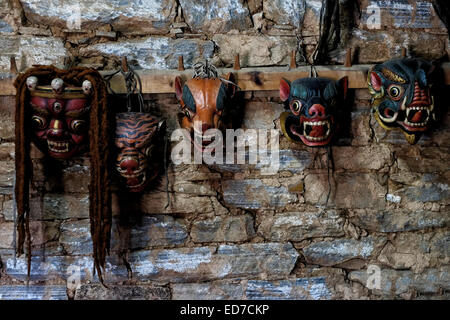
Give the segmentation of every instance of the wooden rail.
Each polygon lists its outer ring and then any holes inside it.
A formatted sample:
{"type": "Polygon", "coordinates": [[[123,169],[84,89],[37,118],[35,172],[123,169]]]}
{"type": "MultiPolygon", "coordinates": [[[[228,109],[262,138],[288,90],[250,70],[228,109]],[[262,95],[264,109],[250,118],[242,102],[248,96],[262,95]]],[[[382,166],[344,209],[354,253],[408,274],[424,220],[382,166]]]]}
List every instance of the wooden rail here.
{"type": "MultiPolygon", "coordinates": [[[[224,75],[229,72],[233,72],[237,83],[241,90],[246,91],[278,90],[279,86],[279,81],[282,77],[292,81],[298,78],[308,77],[311,69],[305,65],[297,68],[279,67],[245,68],[238,70],[231,68],[218,69],[219,73],[224,75]]],[[[174,80],[176,76],[180,76],[185,80],[190,79],[194,73],[190,70],[179,71],[175,69],[173,70],[139,70],[135,72],[140,76],[142,83],[142,92],[151,94],[156,93],[174,93],[174,80]]],[[[367,88],[367,73],[372,65],[356,65],[349,67],[339,65],[337,66],[317,66],[316,69],[320,77],[325,77],[337,80],[344,76],[349,76],[349,87],[355,89],[367,88]]],[[[15,90],[13,82],[16,75],[13,73],[0,73],[0,95],[15,95],[15,90]]],[[[126,93],[126,89],[125,84],[121,75],[117,74],[111,80],[111,86],[114,91],[118,93],[126,93]]],[[[445,83],[450,86],[450,63],[444,63],[443,68],[445,72],[445,83]]],[[[110,74],[112,71],[102,71],[101,74],[110,74]]]]}

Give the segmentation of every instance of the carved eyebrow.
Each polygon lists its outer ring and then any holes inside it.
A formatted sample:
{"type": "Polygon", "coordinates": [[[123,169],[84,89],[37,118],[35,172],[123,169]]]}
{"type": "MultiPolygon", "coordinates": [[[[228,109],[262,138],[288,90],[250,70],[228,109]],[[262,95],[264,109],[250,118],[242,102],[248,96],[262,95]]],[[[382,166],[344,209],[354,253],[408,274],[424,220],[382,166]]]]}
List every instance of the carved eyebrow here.
{"type": "Polygon", "coordinates": [[[65,114],[67,117],[71,117],[74,118],[83,116],[86,113],[90,110],[90,106],[81,110],[77,110],[71,111],[66,112],[65,114]]]}
{"type": "Polygon", "coordinates": [[[402,84],[406,83],[406,80],[401,77],[401,76],[386,68],[383,68],[382,71],[383,75],[388,79],[392,81],[397,82],[402,84]]]}
{"type": "Polygon", "coordinates": [[[51,113],[47,110],[36,105],[32,103],[30,103],[31,107],[35,113],[36,113],[43,116],[49,116],[50,114],[51,113]]]}

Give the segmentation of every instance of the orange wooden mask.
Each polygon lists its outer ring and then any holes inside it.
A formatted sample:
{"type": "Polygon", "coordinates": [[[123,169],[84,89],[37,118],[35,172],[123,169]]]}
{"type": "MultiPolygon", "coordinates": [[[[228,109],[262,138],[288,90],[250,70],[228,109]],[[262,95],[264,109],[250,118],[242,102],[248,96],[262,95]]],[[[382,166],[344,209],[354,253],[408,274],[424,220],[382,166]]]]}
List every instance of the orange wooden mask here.
{"type": "Polygon", "coordinates": [[[228,73],[225,79],[215,78],[206,78],[196,77],[189,80],[183,85],[181,77],[176,77],[175,82],[175,89],[177,97],[180,103],[182,114],[180,118],[180,126],[190,132],[191,136],[191,140],[195,146],[204,149],[210,142],[204,139],[202,146],[198,146],[193,138],[195,130],[198,130],[197,135],[203,135],[209,129],[217,129],[222,130],[227,128],[228,124],[223,122],[224,116],[227,112],[231,99],[234,95],[236,90],[236,85],[233,83],[234,77],[232,73],[228,73]],[[200,122],[200,125],[194,126],[195,122],[200,122]]]}

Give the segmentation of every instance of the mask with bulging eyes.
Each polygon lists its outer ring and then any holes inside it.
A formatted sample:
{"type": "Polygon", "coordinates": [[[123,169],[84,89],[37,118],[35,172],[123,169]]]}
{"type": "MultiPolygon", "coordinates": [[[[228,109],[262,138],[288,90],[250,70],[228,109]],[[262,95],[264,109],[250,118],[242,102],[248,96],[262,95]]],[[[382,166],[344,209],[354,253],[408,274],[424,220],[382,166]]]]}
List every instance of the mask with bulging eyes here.
{"type": "Polygon", "coordinates": [[[337,129],[336,116],[338,106],[345,100],[348,87],[348,78],[344,77],[338,81],[318,77],[316,78],[309,78],[297,79],[291,83],[285,79],[280,79],[280,97],[288,111],[281,114],[280,121],[282,131],[289,140],[296,142],[301,142],[308,146],[316,147],[329,145],[337,129]]]}
{"type": "Polygon", "coordinates": [[[133,112],[125,112],[116,114],[116,134],[115,143],[118,150],[116,161],[116,168],[122,179],[127,190],[131,192],[139,192],[143,191],[150,181],[154,180],[159,173],[159,168],[160,162],[154,159],[159,156],[160,150],[158,150],[160,139],[164,134],[165,122],[147,113],[133,112]]]}
{"type": "Polygon", "coordinates": [[[175,89],[177,97],[180,103],[182,113],[180,116],[180,126],[189,132],[189,138],[195,147],[202,151],[214,145],[214,135],[209,136],[206,132],[210,129],[217,129],[222,130],[228,127],[229,123],[224,123],[224,119],[227,113],[231,99],[234,95],[236,90],[236,86],[233,82],[234,78],[232,73],[228,73],[224,82],[219,78],[203,78],[197,77],[189,80],[183,85],[180,77],[176,77],[175,82],[175,89]],[[193,138],[196,132],[198,136],[202,136],[202,140],[200,143],[193,138]]]}
{"type": "Polygon", "coordinates": [[[434,69],[431,63],[421,59],[413,58],[404,58],[402,59],[394,59],[375,66],[369,71],[367,79],[369,90],[372,96],[372,109],[379,124],[386,130],[399,129],[403,132],[407,140],[411,144],[415,144],[419,139],[422,133],[427,131],[433,121],[436,120],[436,112],[434,104],[434,98],[430,91],[430,76],[434,69]]]}
{"type": "MultiPolygon", "coordinates": [[[[63,80],[59,78],[53,79],[50,85],[40,85],[36,76],[30,76],[26,82],[30,96],[28,104],[31,110],[31,122],[33,135],[35,143],[40,150],[54,158],[63,159],[68,159],[81,152],[87,145],[90,103],[91,99],[91,90],[84,90],[83,87],[66,86],[63,80]]],[[[92,88],[92,84],[86,79],[83,84],[92,88]]]]}

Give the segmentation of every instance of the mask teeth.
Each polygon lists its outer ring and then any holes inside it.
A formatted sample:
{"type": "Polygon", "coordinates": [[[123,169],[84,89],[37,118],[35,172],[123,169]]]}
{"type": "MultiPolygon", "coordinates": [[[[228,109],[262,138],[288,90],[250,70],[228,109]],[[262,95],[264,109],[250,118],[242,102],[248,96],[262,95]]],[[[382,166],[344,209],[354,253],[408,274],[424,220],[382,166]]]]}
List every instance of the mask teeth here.
{"type": "Polygon", "coordinates": [[[328,138],[331,132],[331,129],[330,122],[327,120],[324,121],[308,122],[307,121],[303,122],[303,125],[304,135],[308,140],[318,142],[325,140],[328,138]],[[306,127],[309,126],[317,126],[320,125],[325,125],[327,126],[327,130],[324,136],[320,137],[313,137],[306,134],[306,127]]]}
{"type": "MultiPolygon", "coordinates": [[[[412,127],[421,127],[427,125],[428,122],[430,117],[430,108],[428,107],[422,106],[424,107],[408,107],[406,110],[406,117],[404,121],[405,124],[412,127]],[[427,115],[426,119],[422,122],[418,123],[414,123],[409,121],[408,120],[409,115],[412,110],[414,111],[418,111],[422,110],[427,111],[427,115]]],[[[433,116],[434,118],[434,114],[433,112],[433,116]]]]}
{"type": "Polygon", "coordinates": [[[67,142],[61,142],[51,141],[49,140],[47,141],[49,150],[56,153],[65,153],[69,151],[69,143],[67,142]]]}

